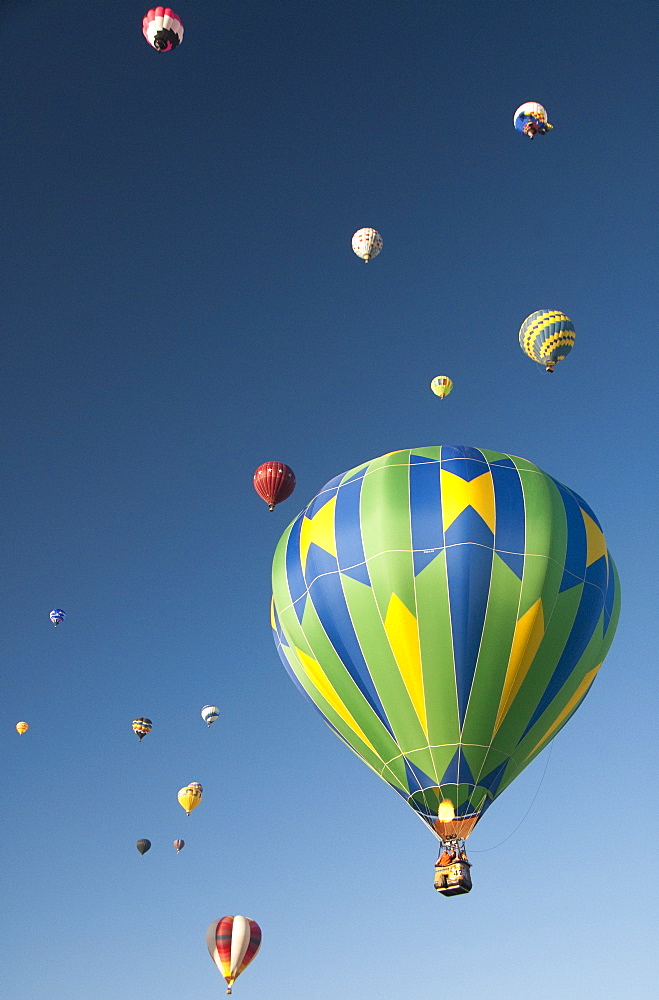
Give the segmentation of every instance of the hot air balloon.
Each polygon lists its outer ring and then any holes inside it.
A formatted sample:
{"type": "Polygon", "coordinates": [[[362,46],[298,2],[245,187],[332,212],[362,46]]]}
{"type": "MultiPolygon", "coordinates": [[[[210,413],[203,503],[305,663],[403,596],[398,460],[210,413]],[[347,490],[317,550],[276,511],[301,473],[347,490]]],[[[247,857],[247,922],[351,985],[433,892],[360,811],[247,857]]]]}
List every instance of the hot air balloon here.
{"type": "Polygon", "coordinates": [[[363,228],[355,232],[352,238],[352,248],[355,254],[367,263],[373,258],[379,254],[383,246],[383,241],[381,236],[375,229],[369,228],[363,228]]]}
{"type": "Polygon", "coordinates": [[[177,47],[183,39],[184,30],[180,19],[170,7],[158,6],[149,10],[143,19],[143,34],[148,43],[159,52],[167,52],[177,47]]]}
{"type": "Polygon", "coordinates": [[[148,734],[152,729],[152,723],[150,719],[143,717],[133,720],[132,725],[132,729],[138,736],[140,742],[146,734],[148,734]]]}
{"type": "Polygon", "coordinates": [[[547,372],[552,373],[556,364],[564,359],[574,346],[576,335],[573,323],[564,313],[554,310],[538,310],[526,318],[520,327],[519,342],[523,350],[531,359],[545,367],[547,372]]]}
{"type": "Polygon", "coordinates": [[[540,104],[536,102],[527,102],[519,107],[516,111],[514,115],[513,121],[515,129],[522,134],[526,134],[532,139],[538,134],[544,134],[554,127],[547,120],[547,113],[544,107],[540,104]]]}
{"type": "Polygon", "coordinates": [[[233,984],[237,978],[251,962],[259,950],[262,934],[260,927],[254,920],[238,915],[224,917],[211,923],[206,934],[207,947],[214,963],[227,982],[226,994],[231,994],[233,984]]]}
{"type": "Polygon", "coordinates": [[[15,727],[20,736],[29,730],[29,726],[26,722],[22,721],[17,723],[15,727]]]}
{"type": "Polygon", "coordinates": [[[180,840],[177,840],[173,841],[173,845],[176,850],[176,852],[178,855],[185,845],[185,841],[178,839],[180,840]]]}
{"type": "Polygon", "coordinates": [[[202,708],[200,715],[207,724],[208,727],[219,718],[219,709],[215,706],[207,705],[202,708]]]}
{"type": "Polygon", "coordinates": [[[202,798],[203,789],[200,783],[192,783],[179,790],[178,795],[178,800],[180,804],[185,810],[187,815],[199,805],[202,798]]]}
{"type": "Polygon", "coordinates": [[[296,482],[295,475],[292,469],[283,463],[274,461],[269,461],[259,466],[254,473],[253,480],[255,490],[268,505],[271,512],[277,504],[287,499],[294,491],[296,482]]]}
{"type": "Polygon", "coordinates": [[[151,842],[147,839],[141,839],[136,842],[136,847],[138,851],[142,856],[151,849],[151,842]]]}
{"type": "Polygon", "coordinates": [[[598,520],[584,499],[525,459],[467,446],[440,446],[392,452],[332,479],[286,529],[274,554],[272,620],[277,649],[291,677],[336,734],[410,805],[442,842],[452,844],[457,854],[452,884],[436,886],[446,894],[470,887],[464,841],[493,802],[564,726],[586,696],[613,639],[619,614],[619,582],[598,520]]]}
{"type": "Polygon", "coordinates": [[[451,379],[447,376],[437,376],[430,382],[431,391],[441,399],[445,398],[452,391],[453,383],[451,379]]]}
{"type": "Polygon", "coordinates": [[[61,609],[56,608],[51,611],[49,615],[51,621],[55,627],[66,619],[66,612],[61,609]]]}

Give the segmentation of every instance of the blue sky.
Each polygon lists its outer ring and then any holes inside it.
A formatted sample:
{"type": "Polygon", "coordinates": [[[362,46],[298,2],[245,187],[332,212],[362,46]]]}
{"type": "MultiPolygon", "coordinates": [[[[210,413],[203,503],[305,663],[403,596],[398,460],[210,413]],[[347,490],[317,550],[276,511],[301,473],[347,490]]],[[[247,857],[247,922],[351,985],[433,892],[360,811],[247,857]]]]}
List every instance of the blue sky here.
{"type": "Polygon", "coordinates": [[[648,874],[656,844],[656,503],[657,158],[658,10],[651,2],[245,2],[201,0],[176,6],[186,28],[182,47],[166,56],[147,48],[140,30],[147,4],[2,0],[0,8],[2,110],[0,292],[3,338],[3,542],[5,643],[1,727],[4,897],[0,938],[3,984],[14,999],[87,999],[215,997],[224,984],[206,954],[204,932],[212,919],[235,912],[255,918],[264,930],[262,951],[235,987],[238,997],[389,1000],[468,990],[496,999],[655,996],[657,912],[648,874]],[[299,509],[333,476],[389,450],[456,442],[522,455],[582,495],[599,517],[620,573],[624,606],[616,639],[592,691],[572,722],[493,807],[470,840],[475,888],[469,897],[446,901],[431,890],[435,842],[410,809],[341,745],[299,696],[280,665],[269,631],[270,563],[278,537],[299,509]],[[560,308],[575,321],[577,346],[553,376],[546,376],[518,349],[517,332],[525,316],[539,308],[560,308]],[[271,515],[251,487],[253,469],[271,457],[291,464],[299,482],[294,496],[271,515]],[[543,102],[555,129],[532,143],[514,132],[511,115],[527,99],[543,102]],[[381,231],[385,249],[367,268],[350,252],[350,236],[363,225],[381,231]],[[204,783],[204,803],[186,820],[175,792],[194,779],[204,783]],[[427,387],[436,373],[453,377],[454,393],[441,404],[427,387]],[[221,719],[207,731],[198,713],[208,701],[221,707],[221,719]],[[129,723],[144,714],[154,730],[139,745],[129,723]],[[47,619],[52,607],[67,609],[68,621],[55,631],[47,619]],[[141,836],[154,844],[142,860],[133,845],[141,836]],[[32,727],[19,739],[13,725],[22,718],[32,727]]]}

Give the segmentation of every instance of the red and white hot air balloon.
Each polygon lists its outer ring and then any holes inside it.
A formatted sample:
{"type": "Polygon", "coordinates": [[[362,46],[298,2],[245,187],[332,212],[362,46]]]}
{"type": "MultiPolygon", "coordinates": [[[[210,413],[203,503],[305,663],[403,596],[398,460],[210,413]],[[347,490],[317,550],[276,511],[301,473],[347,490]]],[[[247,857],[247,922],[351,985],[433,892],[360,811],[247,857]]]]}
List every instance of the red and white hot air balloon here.
{"type": "Polygon", "coordinates": [[[184,28],[178,15],[170,7],[158,6],[149,10],[143,19],[143,34],[148,43],[159,52],[167,52],[177,47],[183,39],[184,28]]]}
{"type": "Polygon", "coordinates": [[[352,241],[352,248],[355,254],[367,263],[381,252],[383,245],[383,241],[381,236],[375,229],[369,228],[362,228],[353,234],[352,241]]]}
{"type": "Polygon", "coordinates": [[[211,923],[207,930],[206,941],[209,952],[216,966],[227,982],[226,994],[231,994],[233,984],[237,978],[251,962],[260,948],[262,933],[260,927],[254,920],[239,915],[224,917],[211,923]]]}
{"type": "Polygon", "coordinates": [[[289,497],[295,489],[296,481],[294,471],[284,463],[273,461],[264,463],[256,469],[253,477],[254,489],[268,505],[271,512],[276,505],[289,497]]]}

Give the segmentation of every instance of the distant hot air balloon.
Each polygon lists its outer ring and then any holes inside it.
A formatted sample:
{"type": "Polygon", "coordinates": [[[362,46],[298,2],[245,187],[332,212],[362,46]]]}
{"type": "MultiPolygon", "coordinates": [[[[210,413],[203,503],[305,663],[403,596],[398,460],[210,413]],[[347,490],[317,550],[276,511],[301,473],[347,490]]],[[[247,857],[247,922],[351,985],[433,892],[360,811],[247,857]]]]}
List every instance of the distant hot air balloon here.
{"type": "Polygon", "coordinates": [[[522,134],[527,134],[532,140],[536,134],[544,134],[554,127],[547,120],[547,113],[544,107],[540,104],[536,102],[527,102],[519,107],[514,114],[513,122],[516,130],[522,134]]]}
{"type": "Polygon", "coordinates": [[[140,741],[142,740],[144,736],[152,730],[152,723],[150,719],[143,717],[133,720],[132,725],[133,731],[137,734],[140,741]]]}
{"type": "Polygon", "coordinates": [[[202,786],[198,783],[193,783],[179,790],[178,795],[178,800],[180,804],[185,810],[187,815],[199,805],[202,799],[202,795],[203,791],[202,786]]]}
{"type": "Polygon", "coordinates": [[[55,627],[66,619],[66,612],[61,609],[56,608],[51,611],[49,616],[51,621],[55,627]]]}
{"type": "Polygon", "coordinates": [[[576,335],[573,323],[565,314],[556,310],[538,310],[525,319],[519,330],[519,343],[523,350],[531,359],[545,367],[547,372],[553,372],[555,365],[569,354],[575,342],[576,335]]]}
{"type": "Polygon", "coordinates": [[[200,715],[207,724],[208,727],[219,718],[219,709],[215,706],[207,705],[202,708],[200,715]]]}
{"type": "Polygon", "coordinates": [[[147,839],[141,839],[136,842],[136,847],[139,853],[143,856],[146,852],[150,850],[151,846],[151,842],[147,839]]]}
{"type": "MultiPolygon", "coordinates": [[[[333,478],[285,530],[274,555],[272,621],[278,653],[291,677],[340,738],[410,805],[435,835],[459,848],[486,810],[564,726],[588,693],[614,637],[620,605],[618,577],[597,518],[584,500],[527,460],[493,451],[463,446],[440,446],[392,452],[333,478]]],[[[443,892],[468,891],[466,854],[448,868],[449,886],[435,885],[443,892]]],[[[561,828],[572,828],[570,816],[561,816],[561,828]]]]}
{"type": "Polygon", "coordinates": [[[367,263],[373,258],[379,254],[383,246],[383,241],[381,236],[375,229],[369,228],[363,228],[355,232],[352,238],[352,248],[355,254],[361,258],[367,263]]]}
{"type": "Polygon", "coordinates": [[[183,39],[184,30],[180,19],[170,7],[158,6],[149,10],[143,19],[143,34],[148,43],[159,52],[167,52],[177,47],[183,39]]]}
{"type": "Polygon", "coordinates": [[[453,383],[451,379],[447,376],[437,376],[431,381],[430,386],[433,393],[441,399],[445,398],[452,391],[453,383]]]}
{"type": "Polygon", "coordinates": [[[173,843],[174,848],[176,849],[176,852],[178,855],[185,845],[185,841],[178,839],[180,840],[175,840],[173,843]]]}
{"type": "Polygon", "coordinates": [[[295,489],[296,481],[294,471],[284,463],[273,461],[263,463],[257,468],[253,477],[254,488],[261,498],[268,504],[270,511],[278,504],[287,499],[295,489]]]}
{"type": "Polygon", "coordinates": [[[22,721],[17,723],[15,727],[20,736],[29,730],[29,726],[26,722],[22,721]]]}
{"type": "Polygon", "coordinates": [[[224,917],[211,923],[206,934],[207,947],[213,961],[227,982],[226,994],[231,994],[233,984],[237,978],[251,962],[257,953],[261,944],[262,934],[260,927],[254,920],[239,915],[224,917]]]}

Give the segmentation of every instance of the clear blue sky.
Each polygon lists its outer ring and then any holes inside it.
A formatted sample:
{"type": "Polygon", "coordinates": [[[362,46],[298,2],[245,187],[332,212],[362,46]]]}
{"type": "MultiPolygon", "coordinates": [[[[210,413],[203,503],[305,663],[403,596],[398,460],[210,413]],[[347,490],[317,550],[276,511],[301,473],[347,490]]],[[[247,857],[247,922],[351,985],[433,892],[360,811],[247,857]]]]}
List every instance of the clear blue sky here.
{"type": "Polygon", "coordinates": [[[218,997],[225,985],[206,954],[204,931],[213,918],[242,912],[263,927],[262,951],[234,989],[239,1000],[432,999],[457,993],[499,1000],[641,1000],[656,996],[656,597],[656,433],[659,24],[655,2],[425,2],[180,0],[186,38],[176,52],[158,56],[140,33],[146,1],[1,0],[0,5],[0,309],[2,337],[4,655],[0,739],[3,768],[1,957],[3,990],[14,1000],[143,1000],[218,997]],[[489,812],[470,840],[475,890],[467,898],[443,899],[431,889],[436,843],[409,808],[340,744],[300,697],[281,667],[269,630],[270,563],[279,534],[324,482],[343,471],[393,449],[443,443],[468,444],[524,456],[581,494],[599,516],[620,573],[624,606],[616,639],[591,693],[567,728],[489,812]],[[576,324],[577,346],[551,377],[521,353],[516,334],[524,317],[540,307],[564,310],[576,324]],[[271,457],[289,463],[298,475],[295,495],[271,515],[252,489],[253,468],[271,457]],[[544,103],[555,130],[532,142],[513,131],[512,112],[528,99],[544,103]],[[366,268],[350,251],[350,236],[365,225],[381,231],[385,250],[366,268]],[[194,779],[204,784],[204,803],[186,820],[175,793],[194,779]],[[440,404],[427,385],[440,372],[455,380],[452,397],[440,404]],[[221,706],[221,719],[207,731],[198,713],[207,702],[221,706]],[[145,714],[154,730],[140,745],[129,724],[145,714]],[[55,631],[47,619],[52,607],[67,609],[68,621],[55,631]],[[154,844],[142,860],[133,845],[142,836],[154,844]],[[22,718],[32,727],[19,739],[13,725],[22,718]]]}

